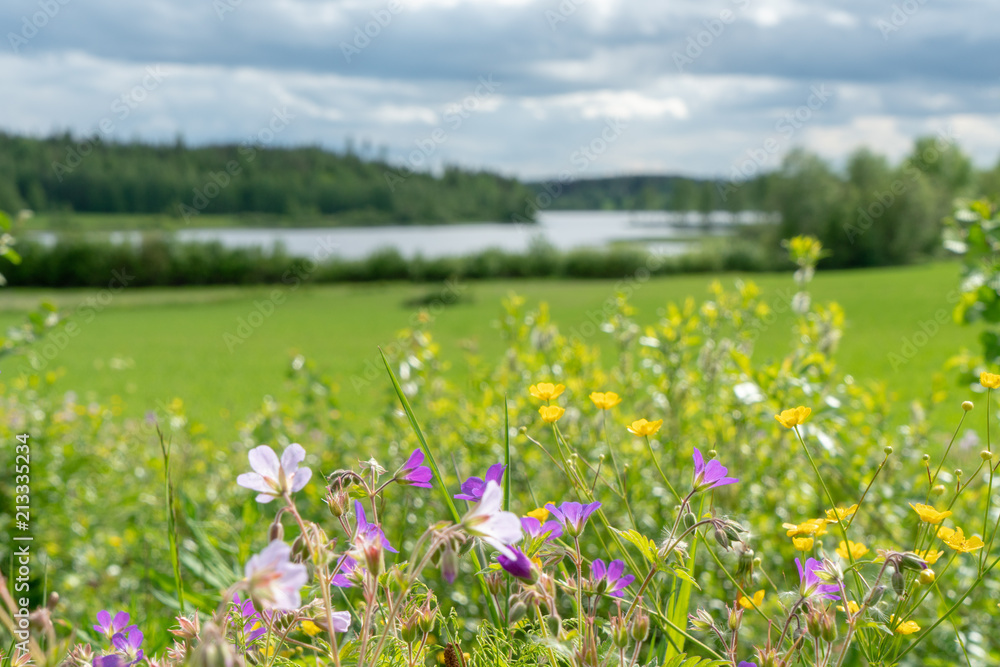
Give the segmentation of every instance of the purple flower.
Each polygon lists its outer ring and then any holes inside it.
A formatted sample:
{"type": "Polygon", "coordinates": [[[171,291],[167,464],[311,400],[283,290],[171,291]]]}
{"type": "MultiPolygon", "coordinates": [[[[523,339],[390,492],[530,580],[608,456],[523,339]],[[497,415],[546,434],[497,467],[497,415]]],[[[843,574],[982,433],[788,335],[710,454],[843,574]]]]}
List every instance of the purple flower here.
{"type": "Polygon", "coordinates": [[[253,472],[241,474],[237,478],[237,484],[244,487],[258,492],[257,501],[261,503],[268,503],[272,500],[300,490],[308,483],[312,473],[311,469],[298,467],[305,457],[305,451],[300,444],[291,444],[284,451],[280,460],[269,446],[263,445],[250,450],[248,457],[253,472]]]}
{"type": "Polygon", "coordinates": [[[738,667],[757,667],[755,663],[753,663],[746,661],[741,661],[738,667]]]}
{"type": "Polygon", "coordinates": [[[800,595],[805,598],[814,597],[819,597],[825,599],[839,599],[839,596],[832,594],[839,592],[839,586],[835,584],[824,584],[817,572],[817,570],[823,571],[823,567],[821,562],[812,558],[807,559],[804,569],[798,557],[795,561],[800,577],[800,595]]]}
{"type": "Polygon", "coordinates": [[[141,646],[143,639],[143,634],[136,625],[127,627],[123,632],[116,633],[112,638],[112,644],[123,656],[128,661],[127,666],[133,665],[142,660],[144,654],[141,646]]]}
{"type": "Polygon", "coordinates": [[[499,563],[503,569],[513,576],[528,583],[534,583],[538,578],[530,560],[521,550],[516,547],[510,547],[510,551],[513,552],[513,557],[508,557],[501,553],[497,557],[499,563]]]}
{"type": "Polygon", "coordinates": [[[100,657],[95,657],[93,663],[94,667],[125,667],[126,664],[123,658],[117,654],[113,653],[100,657]]]}
{"type": "Polygon", "coordinates": [[[623,590],[635,580],[634,575],[626,575],[624,562],[619,559],[613,560],[606,565],[602,559],[595,559],[591,565],[591,576],[596,592],[605,593],[613,597],[623,597],[623,590]]]}
{"type": "Polygon", "coordinates": [[[580,535],[587,520],[592,513],[601,506],[601,502],[595,502],[584,505],[577,502],[563,502],[557,509],[552,503],[546,504],[546,509],[553,514],[558,522],[562,525],[565,532],[568,536],[575,537],[580,535]]]}
{"type": "Polygon", "coordinates": [[[395,474],[394,479],[397,483],[424,488],[430,488],[433,477],[432,470],[427,466],[423,465],[425,455],[421,449],[416,449],[411,454],[408,460],[395,474]]]}
{"type": "MultiPolygon", "coordinates": [[[[239,621],[243,621],[243,630],[245,637],[245,643],[249,644],[267,632],[251,600],[242,601],[238,593],[234,594],[233,601],[236,606],[236,610],[235,618],[239,621]]],[[[231,613],[230,618],[235,617],[231,613]]]]}
{"type": "Polygon", "coordinates": [[[497,463],[489,467],[485,478],[471,477],[461,484],[461,489],[462,493],[454,496],[455,499],[477,502],[481,499],[484,491],[488,482],[493,481],[500,485],[506,466],[501,463],[497,463]]]}
{"type": "Polygon", "coordinates": [[[521,517],[521,522],[522,528],[531,540],[546,534],[545,541],[551,541],[561,536],[563,531],[561,524],[557,521],[548,521],[543,524],[537,518],[529,517],[521,517]]]}
{"type": "Polygon", "coordinates": [[[693,482],[693,486],[696,491],[701,491],[714,488],[725,485],[737,483],[739,479],[726,476],[728,471],[718,460],[712,459],[705,465],[702,454],[699,449],[695,446],[693,456],[695,465],[695,469],[693,482]]]}
{"type": "Polygon", "coordinates": [[[365,512],[361,501],[355,501],[355,509],[357,522],[356,535],[370,538],[374,541],[380,541],[382,548],[393,553],[398,553],[397,549],[393,548],[381,529],[378,525],[367,521],[365,512]]]}
{"type": "Polygon", "coordinates": [[[245,574],[247,581],[247,588],[253,598],[259,600],[264,608],[293,611],[301,606],[300,589],[308,582],[308,572],[305,565],[290,562],[291,547],[280,540],[273,540],[263,551],[249,559],[245,567],[245,574]]]}
{"type": "Polygon", "coordinates": [[[116,613],[114,617],[106,610],[102,610],[97,615],[98,625],[94,625],[93,629],[104,634],[109,638],[125,629],[128,625],[130,619],[130,615],[124,611],[116,613]]]}
{"type": "Polygon", "coordinates": [[[348,555],[344,555],[339,559],[336,574],[331,580],[331,585],[343,588],[349,588],[354,586],[352,579],[355,573],[358,569],[358,565],[356,560],[348,555]]]}

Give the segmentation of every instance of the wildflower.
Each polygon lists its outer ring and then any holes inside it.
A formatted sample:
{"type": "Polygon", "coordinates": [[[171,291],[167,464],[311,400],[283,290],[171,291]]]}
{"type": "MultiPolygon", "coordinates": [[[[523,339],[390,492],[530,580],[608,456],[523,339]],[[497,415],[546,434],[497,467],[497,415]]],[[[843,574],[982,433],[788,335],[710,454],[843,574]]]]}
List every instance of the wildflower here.
{"type": "Polygon", "coordinates": [[[750,597],[742,595],[739,596],[737,602],[745,609],[750,609],[756,606],[759,608],[763,603],[765,592],[763,589],[756,592],[750,597]]]}
{"type": "MultiPolygon", "coordinates": [[[[126,664],[123,658],[117,654],[114,653],[103,656],[94,658],[93,663],[94,667],[125,667],[126,664]]],[[[30,663],[23,663],[26,665],[30,663]]]]}
{"type": "Polygon", "coordinates": [[[601,410],[608,410],[618,405],[621,401],[620,396],[614,392],[593,392],[589,396],[593,403],[601,410]]]}
{"type": "Polygon", "coordinates": [[[937,510],[932,506],[920,503],[916,504],[910,503],[910,505],[917,513],[921,521],[931,524],[940,524],[946,518],[952,515],[952,511],[948,510],[942,512],[937,510]]]}
{"type": "Polygon", "coordinates": [[[862,557],[869,551],[868,547],[861,543],[854,542],[848,540],[847,544],[843,541],[840,542],[838,547],[836,550],[837,555],[846,560],[856,560],[862,557]]]}
{"type": "MultiPolygon", "coordinates": [[[[901,635],[908,635],[920,631],[920,626],[914,621],[905,621],[900,623],[895,629],[895,633],[901,635]]],[[[891,625],[896,622],[894,615],[891,615],[889,619],[890,626],[891,625]]]]}
{"type": "Polygon", "coordinates": [[[266,633],[266,630],[260,621],[260,618],[255,608],[251,599],[243,601],[237,592],[233,598],[233,602],[236,606],[235,611],[230,613],[230,618],[234,617],[238,620],[243,622],[244,643],[249,644],[266,633]]]}
{"type": "Polygon", "coordinates": [[[822,519],[810,519],[800,524],[794,524],[786,523],[782,526],[787,530],[786,535],[790,537],[801,536],[820,536],[827,533],[827,522],[822,519]]]}
{"type": "Polygon", "coordinates": [[[699,449],[695,446],[693,455],[695,467],[694,475],[693,486],[696,491],[701,491],[710,489],[729,484],[737,483],[739,479],[726,476],[728,471],[724,466],[715,459],[710,460],[706,465],[704,462],[703,457],[699,449]]]}
{"type": "Polygon", "coordinates": [[[455,499],[477,502],[481,500],[484,489],[489,481],[493,481],[500,485],[506,468],[505,464],[497,463],[489,467],[484,478],[475,477],[471,477],[461,484],[461,489],[462,493],[454,496],[455,499]]]}
{"type": "Polygon", "coordinates": [[[529,391],[532,396],[541,400],[550,401],[562,394],[566,387],[562,384],[556,384],[543,382],[530,386],[529,391]]]}
{"type": "Polygon", "coordinates": [[[613,560],[606,565],[602,559],[595,559],[591,564],[591,576],[596,592],[605,593],[612,597],[624,597],[623,590],[635,580],[635,576],[624,574],[625,566],[623,561],[619,559],[613,560]]]}
{"type": "Polygon", "coordinates": [[[356,535],[361,533],[370,534],[374,540],[377,537],[381,544],[382,548],[393,553],[398,553],[398,550],[394,548],[385,536],[378,524],[370,523],[367,521],[365,511],[360,501],[355,501],[355,511],[357,522],[356,531],[356,535]]]}
{"type": "Polygon", "coordinates": [[[797,551],[808,551],[812,549],[814,545],[814,538],[810,537],[793,537],[793,545],[797,551]]]}
{"type": "Polygon", "coordinates": [[[1000,388],[1000,375],[983,371],[980,375],[980,382],[983,387],[991,389],[1000,388]]]}
{"type": "Polygon", "coordinates": [[[318,635],[322,632],[322,629],[312,621],[307,619],[308,620],[304,620],[300,623],[300,627],[304,633],[311,637],[314,637],[318,635]]]}
{"type": "Polygon", "coordinates": [[[811,408],[799,406],[795,408],[784,410],[779,414],[774,416],[783,427],[790,429],[805,422],[811,413],[811,408]]]}
{"type": "Polygon", "coordinates": [[[536,519],[540,522],[544,523],[548,517],[550,512],[543,506],[530,511],[526,513],[526,516],[531,517],[536,519]]]}
{"type": "Polygon", "coordinates": [[[943,555],[944,551],[934,551],[930,549],[922,551],[915,551],[914,553],[928,564],[933,564],[943,555]]]}
{"type": "Polygon", "coordinates": [[[127,627],[131,616],[126,611],[119,612],[112,618],[110,613],[104,609],[97,614],[98,625],[93,625],[93,629],[103,634],[109,638],[122,631],[127,627]]]}
{"type": "Polygon", "coordinates": [[[497,554],[497,560],[503,569],[516,578],[531,584],[535,583],[538,578],[538,574],[534,569],[531,560],[519,549],[511,546],[510,550],[513,554],[513,557],[508,557],[503,554],[497,554]]]}
{"type": "Polygon", "coordinates": [[[462,520],[462,524],[470,534],[481,539],[498,550],[503,555],[508,558],[514,558],[515,554],[509,546],[516,543],[522,539],[521,522],[515,514],[502,510],[503,491],[495,481],[489,481],[478,504],[469,511],[462,520]]]}
{"type": "Polygon", "coordinates": [[[260,602],[264,608],[282,610],[296,610],[301,606],[300,589],[306,584],[308,577],[306,565],[293,563],[289,560],[291,553],[291,547],[282,541],[274,540],[260,553],[251,557],[244,568],[247,582],[247,589],[252,597],[260,602]]]}
{"type": "Polygon", "coordinates": [[[628,431],[634,435],[639,436],[648,436],[653,435],[659,431],[663,423],[662,419],[651,422],[645,419],[640,419],[632,422],[628,427],[628,431]]]}
{"type": "Polygon", "coordinates": [[[431,481],[433,478],[432,470],[427,466],[423,465],[425,455],[421,449],[416,449],[412,453],[404,465],[395,473],[394,480],[399,484],[425,488],[431,488],[431,481]]]}
{"type": "Polygon", "coordinates": [[[345,554],[339,559],[335,574],[331,580],[331,585],[342,588],[348,588],[352,587],[359,577],[360,572],[358,564],[356,560],[350,556],[345,554]]]}
{"type": "Polygon", "coordinates": [[[586,521],[593,512],[601,506],[601,502],[595,502],[585,505],[573,501],[562,503],[558,508],[552,503],[547,504],[546,508],[555,516],[557,521],[561,523],[566,534],[573,537],[579,536],[581,534],[586,521]]]}
{"type": "Polygon", "coordinates": [[[966,538],[961,528],[951,529],[943,527],[938,532],[938,537],[944,540],[947,545],[956,551],[963,553],[969,553],[983,547],[984,543],[980,536],[974,534],[971,538],[966,538]]]}
{"type": "Polygon", "coordinates": [[[143,634],[136,625],[128,626],[125,631],[115,634],[112,638],[112,645],[128,660],[126,667],[134,665],[143,659],[144,654],[141,646],[143,639],[143,634]]]}
{"type": "Polygon", "coordinates": [[[291,444],[284,450],[280,462],[274,451],[268,446],[262,445],[250,450],[248,457],[253,472],[241,474],[237,478],[237,484],[244,487],[258,492],[257,501],[261,503],[268,503],[272,500],[300,490],[308,483],[312,473],[311,469],[298,467],[305,457],[305,451],[300,444],[291,444]]]}
{"type": "Polygon", "coordinates": [[[847,508],[837,508],[829,510],[826,510],[826,521],[829,523],[835,523],[846,520],[855,514],[858,508],[858,504],[855,504],[847,508]]]}
{"type": "Polygon", "coordinates": [[[565,409],[559,406],[543,406],[539,408],[539,412],[543,420],[548,423],[553,423],[559,420],[565,412],[565,409]]]}
{"type": "Polygon", "coordinates": [[[823,584],[816,570],[821,570],[823,566],[821,562],[811,558],[806,560],[805,568],[797,557],[795,561],[800,577],[800,587],[799,591],[801,596],[806,598],[813,597],[818,597],[826,599],[838,599],[833,593],[839,591],[839,587],[835,584],[823,584]]]}
{"type": "Polygon", "coordinates": [[[758,666],[754,663],[746,661],[740,661],[738,667],[756,667],[758,666]]]}
{"type": "MultiPolygon", "coordinates": [[[[561,524],[557,521],[546,521],[544,524],[534,517],[526,516],[521,519],[521,527],[531,540],[544,535],[546,541],[551,541],[561,536],[563,530],[561,524]]],[[[549,512],[546,511],[546,517],[549,512]]]]}
{"type": "MultiPolygon", "coordinates": [[[[854,615],[858,613],[860,609],[859,605],[852,600],[848,600],[847,603],[847,609],[850,615],[854,615]]],[[[837,605],[837,610],[842,611],[846,609],[841,605],[837,605]]]]}
{"type": "MultiPolygon", "coordinates": [[[[326,631],[327,625],[325,618],[316,618],[301,620],[300,627],[309,637],[314,637],[326,631]]],[[[331,615],[333,630],[338,633],[346,632],[350,628],[351,618],[350,613],[346,611],[333,611],[331,615]]]]}

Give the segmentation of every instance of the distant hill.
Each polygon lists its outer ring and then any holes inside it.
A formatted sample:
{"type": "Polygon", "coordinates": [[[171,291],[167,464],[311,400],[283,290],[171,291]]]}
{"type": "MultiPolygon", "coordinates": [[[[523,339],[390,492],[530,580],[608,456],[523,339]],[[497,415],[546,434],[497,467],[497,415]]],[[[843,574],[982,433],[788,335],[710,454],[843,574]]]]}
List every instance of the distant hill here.
{"type": "Polygon", "coordinates": [[[354,224],[501,221],[526,218],[525,206],[534,193],[519,181],[488,172],[449,168],[439,177],[375,160],[365,160],[350,152],[338,153],[316,147],[281,148],[248,143],[189,147],[179,141],[173,144],[123,143],[102,141],[99,137],[74,137],[68,134],[39,139],[0,133],[0,210],[13,212],[26,207],[41,213],[162,214],[183,218],[206,214],[261,214],[298,217],[332,216],[354,224]]]}
{"type": "Polygon", "coordinates": [[[548,208],[563,210],[636,210],[708,211],[723,210],[737,211],[748,210],[771,210],[770,198],[773,178],[766,175],[734,185],[720,180],[697,179],[678,176],[640,175],[587,179],[555,184],[551,182],[533,182],[528,184],[538,193],[557,191],[557,184],[562,189],[548,208]]]}

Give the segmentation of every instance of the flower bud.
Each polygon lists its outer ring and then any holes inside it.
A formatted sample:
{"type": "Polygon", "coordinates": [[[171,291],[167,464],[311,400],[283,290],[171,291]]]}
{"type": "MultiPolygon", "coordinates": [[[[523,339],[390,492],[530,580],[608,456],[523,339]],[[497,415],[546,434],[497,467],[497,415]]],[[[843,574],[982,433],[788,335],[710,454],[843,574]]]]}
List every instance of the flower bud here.
{"type": "Polygon", "coordinates": [[[962,409],[966,412],[971,411],[974,407],[974,406],[973,402],[969,401],[964,401],[961,405],[962,409]]]}
{"type": "Polygon", "coordinates": [[[752,577],[755,566],[754,550],[746,548],[741,551],[738,559],[736,573],[739,576],[752,577]]]}
{"type": "Polygon", "coordinates": [[[832,643],[836,640],[838,634],[835,619],[832,613],[823,613],[820,619],[820,636],[824,641],[832,643]]]}
{"type": "Polygon", "coordinates": [[[714,627],[714,623],[709,613],[703,609],[697,609],[695,613],[689,615],[689,621],[693,629],[704,632],[709,631],[714,627]]]}
{"type": "Polygon", "coordinates": [[[926,453],[922,455],[922,460],[924,463],[928,463],[930,461],[930,457],[928,453],[927,455],[926,453]]]}
{"type": "Polygon", "coordinates": [[[901,571],[897,570],[892,573],[891,582],[894,590],[898,597],[903,597],[905,593],[905,577],[901,571]]]}
{"type": "Polygon", "coordinates": [[[899,560],[899,565],[902,569],[919,572],[926,569],[927,565],[926,561],[918,556],[914,553],[904,553],[899,560]]]}
{"type": "Polygon", "coordinates": [[[192,654],[190,662],[191,667],[242,667],[243,661],[233,645],[223,637],[218,627],[213,623],[207,623],[202,634],[202,641],[192,654]]]}
{"type": "Polygon", "coordinates": [[[892,446],[890,445],[886,445],[883,449],[884,454],[888,456],[892,454],[894,450],[892,446]]]}
{"type": "Polygon", "coordinates": [[[419,629],[418,623],[416,617],[402,622],[402,626],[400,630],[400,636],[403,641],[408,644],[415,644],[422,634],[419,629]]]}
{"type": "Polygon", "coordinates": [[[697,522],[697,518],[694,513],[689,511],[684,515],[683,519],[685,527],[689,529],[693,527],[697,522]]]}
{"type": "Polygon", "coordinates": [[[727,550],[730,548],[730,541],[725,531],[718,527],[715,528],[714,535],[715,539],[718,544],[727,550]]]}
{"type": "Polygon", "coordinates": [[[508,622],[511,624],[515,624],[526,615],[528,609],[526,604],[521,601],[517,601],[510,606],[508,617],[508,622]]]}
{"type": "Polygon", "coordinates": [[[919,573],[918,578],[919,582],[923,585],[930,585],[935,581],[936,577],[934,570],[928,568],[923,570],[919,573]]]}
{"type": "Polygon", "coordinates": [[[992,453],[988,450],[982,450],[980,454],[981,459],[984,461],[990,461],[993,457],[992,453]]]}
{"type": "Polygon", "coordinates": [[[274,522],[269,526],[268,537],[269,543],[278,540],[283,541],[284,537],[284,530],[280,518],[276,518],[274,522]]]}
{"type": "Polygon", "coordinates": [[[742,608],[737,605],[730,609],[728,617],[728,628],[732,631],[738,631],[741,625],[743,612],[742,608]]]}
{"type": "Polygon", "coordinates": [[[648,636],[650,628],[650,620],[648,615],[640,609],[637,610],[633,617],[629,630],[631,638],[638,643],[642,643],[648,636]]]}
{"type": "Polygon", "coordinates": [[[450,583],[453,583],[457,575],[459,564],[458,553],[448,544],[442,550],[440,558],[440,570],[443,578],[450,583]]]}
{"type": "Polygon", "coordinates": [[[820,619],[822,615],[818,610],[812,610],[806,617],[806,628],[809,635],[815,638],[821,637],[822,631],[820,619]]]}
{"type": "Polygon", "coordinates": [[[50,593],[46,602],[46,606],[50,611],[54,611],[59,602],[60,598],[59,594],[54,591],[50,593]]]}
{"type": "Polygon", "coordinates": [[[340,489],[341,490],[327,492],[326,501],[332,515],[338,518],[344,515],[347,511],[350,502],[350,498],[347,491],[340,489]]]}
{"type": "Polygon", "coordinates": [[[504,589],[504,581],[502,576],[499,571],[494,571],[485,576],[485,581],[488,591],[494,596],[498,596],[504,589]]]}
{"type": "Polygon", "coordinates": [[[879,585],[872,590],[870,595],[868,599],[868,605],[873,606],[877,605],[883,596],[887,588],[883,585],[879,585]]]}
{"type": "Polygon", "coordinates": [[[610,633],[614,646],[619,649],[625,649],[629,644],[629,630],[623,618],[619,616],[611,618],[611,624],[610,633]]]}
{"type": "Polygon", "coordinates": [[[944,485],[938,484],[933,487],[931,491],[933,495],[938,496],[945,494],[946,489],[944,485]]]}

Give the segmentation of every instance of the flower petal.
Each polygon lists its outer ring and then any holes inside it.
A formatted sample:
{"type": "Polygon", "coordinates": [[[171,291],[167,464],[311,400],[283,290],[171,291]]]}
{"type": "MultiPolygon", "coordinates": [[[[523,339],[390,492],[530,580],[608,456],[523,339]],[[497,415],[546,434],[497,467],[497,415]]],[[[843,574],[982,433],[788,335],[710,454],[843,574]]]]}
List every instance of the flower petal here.
{"type": "Polygon", "coordinates": [[[294,477],[291,482],[291,492],[296,492],[304,488],[310,479],[312,474],[312,469],[303,467],[298,469],[295,473],[294,477]]]}
{"type": "Polygon", "coordinates": [[[270,446],[262,445],[252,449],[248,454],[248,458],[252,469],[259,474],[265,477],[269,477],[276,480],[279,479],[280,464],[276,455],[270,446]]]}

